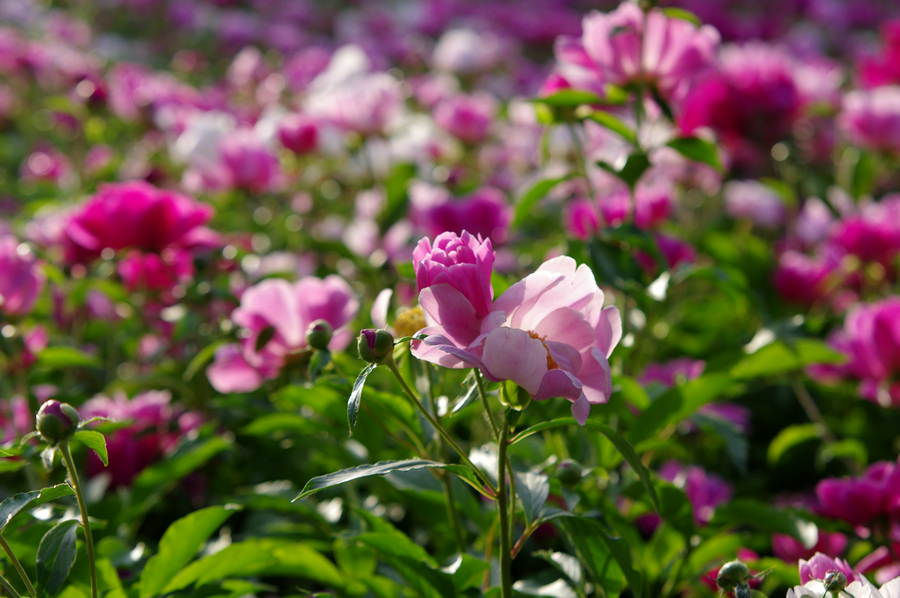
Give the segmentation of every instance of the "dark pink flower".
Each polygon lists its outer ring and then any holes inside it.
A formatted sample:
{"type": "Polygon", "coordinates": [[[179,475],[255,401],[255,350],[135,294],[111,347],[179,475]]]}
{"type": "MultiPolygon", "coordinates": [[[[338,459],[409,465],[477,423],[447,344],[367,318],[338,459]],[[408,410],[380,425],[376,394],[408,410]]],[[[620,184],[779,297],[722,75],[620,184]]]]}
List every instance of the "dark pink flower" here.
{"type": "Polygon", "coordinates": [[[332,275],[324,279],[308,276],[293,284],[283,279],[266,279],[243,292],[240,306],[232,313],[232,319],[241,329],[241,343],[224,345],[216,351],[215,362],[207,369],[207,376],[215,389],[223,393],[252,391],[259,387],[263,381],[275,378],[286,364],[292,353],[308,349],[306,336],[310,323],[322,318],[332,326],[334,333],[328,346],[331,351],[340,351],[348,346],[354,336],[347,325],[357,314],[359,303],[349,285],[340,277],[332,275]]]}
{"type": "Polygon", "coordinates": [[[813,257],[790,249],[779,256],[778,265],[773,277],[774,287],[785,300],[795,302],[809,306],[825,298],[833,287],[834,278],[838,276],[840,263],[832,253],[817,257],[813,257]]]}
{"type": "Polygon", "coordinates": [[[305,154],[316,150],[319,142],[319,123],[314,119],[302,113],[294,113],[282,118],[278,128],[278,138],[283,146],[296,154],[305,154]]]}
{"type": "Polygon", "coordinates": [[[879,515],[894,511],[900,506],[900,470],[894,462],[878,462],[868,467],[862,476],[843,478],[830,478],[820,481],[816,487],[816,494],[821,506],[820,511],[822,515],[844,520],[853,525],[862,525],[879,515]]]}
{"type": "Polygon", "coordinates": [[[684,381],[693,380],[702,374],[707,363],[702,360],[695,360],[685,357],[670,360],[663,363],[649,363],[637,381],[644,386],[655,383],[668,387],[672,387],[684,381]]]}
{"type": "Polygon", "coordinates": [[[659,475],[684,491],[692,506],[695,523],[699,525],[706,525],[711,521],[716,507],[721,504],[730,501],[733,494],[733,487],[718,475],[709,473],[699,466],[685,466],[676,461],[669,461],[660,468],[659,475]]]}
{"type": "Polygon", "coordinates": [[[442,233],[436,237],[433,244],[427,237],[420,240],[413,254],[413,262],[416,274],[416,281],[420,296],[427,289],[432,288],[431,293],[435,293],[434,285],[447,285],[463,296],[457,301],[468,301],[477,317],[482,319],[490,312],[493,299],[493,290],[491,284],[492,270],[495,256],[490,239],[483,239],[463,231],[459,237],[453,232],[442,233]]]}
{"type": "Polygon", "coordinates": [[[26,244],[20,244],[13,236],[1,236],[0,241],[0,313],[8,317],[26,315],[31,312],[34,304],[44,287],[46,278],[37,261],[26,244]]]}
{"type": "Polygon", "coordinates": [[[220,142],[218,149],[220,162],[224,168],[228,182],[232,187],[245,189],[255,193],[260,193],[270,190],[276,183],[280,175],[280,164],[276,156],[270,153],[258,136],[250,129],[242,128],[226,134],[220,142]]]}
{"type": "Polygon", "coordinates": [[[900,252],[900,195],[894,194],[883,197],[880,201],[865,203],[860,209],[858,214],[850,215],[843,218],[832,228],[831,239],[833,243],[864,261],[877,261],[886,268],[891,268],[893,260],[900,252]]]}
{"type": "Polygon", "coordinates": [[[878,151],[900,151],[900,84],[867,90],[856,90],[848,92],[843,98],[842,109],[837,120],[838,127],[852,143],[864,149],[878,151]]]}
{"type": "Polygon", "coordinates": [[[484,140],[497,113],[497,101],[489,94],[485,92],[477,92],[471,95],[461,94],[456,94],[445,99],[438,103],[434,110],[434,120],[441,127],[464,142],[475,144],[484,140]]]}
{"type": "Polygon", "coordinates": [[[428,208],[415,215],[415,219],[420,222],[430,236],[434,237],[444,232],[452,232],[460,234],[465,230],[472,234],[491,239],[493,243],[499,245],[505,242],[512,217],[512,207],[508,203],[500,190],[492,187],[482,187],[470,195],[460,199],[450,199],[448,195],[443,195],[428,208]]]}
{"type": "Polygon", "coordinates": [[[563,213],[563,225],[568,235],[583,241],[591,238],[600,228],[600,217],[595,203],[589,199],[585,198],[576,198],[566,204],[563,213]]]}
{"type": "Polygon", "coordinates": [[[810,559],[817,553],[823,553],[827,555],[838,555],[844,552],[848,541],[846,536],[838,532],[830,532],[820,528],[818,532],[818,541],[814,547],[807,549],[796,539],[791,536],[780,534],[772,534],[772,550],[774,555],[788,563],[793,563],[801,559],[810,559]]]}

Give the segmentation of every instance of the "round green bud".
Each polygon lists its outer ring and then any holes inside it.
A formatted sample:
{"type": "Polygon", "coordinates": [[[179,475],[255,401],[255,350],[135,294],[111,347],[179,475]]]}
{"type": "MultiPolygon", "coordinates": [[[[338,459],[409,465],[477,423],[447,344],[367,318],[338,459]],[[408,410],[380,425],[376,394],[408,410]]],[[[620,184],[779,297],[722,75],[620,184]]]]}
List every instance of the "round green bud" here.
{"type": "Polygon", "coordinates": [[[307,329],[306,338],[308,345],[314,349],[322,351],[327,350],[333,335],[333,329],[331,325],[323,319],[318,319],[311,323],[307,329]]]}
{"type": "Polygon", "coordinates": [[[393,355],[394,338],[390,333],[385,330],[363,329],[359,337],[358,346],[359,355],[361,359],[369,363],[381,364],[387,362],[393,355]]]}
{"type": "Polygon", "coordinates": [[[732,592],[739,586],[746,583],[750,576],[749,568],[739,560],[734,560],[722,566],[716,579],[717,585],[726,592],[732,592]]]}
{"type": "Polygon", "coordinates": [[[824,581],[826,591],[836,594],[842,591],[847,587],[848,583],[846,576],[839,571],[830,571],[826,573],[824,581]]]}
{"type": "Polygon", "coordinates": [[[71,405],[54,400],[48,400],[40,408],[36,417],[36,427],[44,441],[53,446],[62,441],[72,437],[80,420],[79,414],[71,405]]]}
{"type": "Polygon", "coordinates": [[[557,467],[557,475],[562,485],[569,488],[573,487],[581,481],[583,473],[583,467],[576,461],[569,459],[564,459],[557,467]]]}

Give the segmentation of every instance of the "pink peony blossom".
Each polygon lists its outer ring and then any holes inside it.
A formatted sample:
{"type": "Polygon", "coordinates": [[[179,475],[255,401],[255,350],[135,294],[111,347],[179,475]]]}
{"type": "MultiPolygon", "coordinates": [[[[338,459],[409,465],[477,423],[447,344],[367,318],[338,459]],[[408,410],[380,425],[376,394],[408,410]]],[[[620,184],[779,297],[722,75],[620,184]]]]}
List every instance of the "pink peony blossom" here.
{"type": "Polygon", "coordinates": [[[700,376],[706,368],[706,362],[702,360],[695,360],[685,357],[670,360],[663,363],[651,363],[647,365],[644,371],[638,379],[639,383],[645,386],[655,383],[668,387],[672,387],[684,380],[692,380],[700,376]]]}
{"type": "Polygon", "coordinates": [[[477,92],[471,95],[461,94],[453,95],[439,102],[434,110],[434,120],[439,126],[464,142],[475,144],[484,140],[496,115],[497,109],[497,101],[489,94],[485,92],[477,92]]]}
{"type": "Polygon", "coordinates": [[[801,559],[811,559],[816,553],[823,553],[829,555],[835,555],[843,553],[848,541],[847,536],[838,532],[830,532],[819,528],[817,542],[814,547],[807,549],[796,539],[791,536],[776,534],[772,534],[772,550],[774,555],[786,562],[792,563],[801,559]]]}
{"type": "Polygon", "coordinates": [[[894,462],[878,462],[869,466],[861,477],[831,478],[820,481],[816,487],[816,494],[821,506],[820,511],[822,515],[843,520],[853,525],[864,525],[876,516],[896,511],[900,505],[900,470],[894,462]]]}
{"type": "Polygon", "coordinates": [[[849,564],[841,559],[834,559],[820,552],[816,552],[809,561],[802,559],[799,560],[799,572],[801,583],[804,584],[812,580],[823,580],[827,574],[832,571],[838,571],[844,574],[848,582],[861,580],[862,576],[857,576],[849,564]]]}
{"type": "Polygon", "coordinates": [[[501,191],[493,187],[482,187],[468,196],[458,199],[451,199],[446,191],[438,189],[432,191],[436,194],[430,201],[431,205],[424,209],[414,209],[413,220],[425,229],[432,238],[444,232],[453,232],[459,234],[466,230],[472,234],[491,239],[493,243],[499,245],[505,243],[512,218],[512,208],[501,191]]]}
{"type": "Polygon", "coordinates": [[[773,278],[773,283],[777,291],[785,300],[806,305],[811,305],[823,299],[829,294],[835,278],[839,276],[839,261],[832,252],[820,257],[813,257],[790,249],[779,256],[778,263],[773,278]]]}
{"type": "Polygon", "coordinates": [[[570,201],[565,207],[563,211],[563,226],[569,236],[585,241],[591,238],[600,228],[600,216],[596,204],[589,199],[581,197],[570,201]]]}
{"type": "Polygon", "coordinates": [[[893,194],[883,197],[880,201],[864,203],[861,207],[858,214],[845,216],[832,227],[830,239],[833,243],[864,261],[877,261],[886,268],[891,268],[893,261],[900,252],[900,194],[893,194]]]}
{"type": "Polygon", "coordinates": [[[732,486],[716,474],[707,473],[701,466],[685,466],[676,461],[669,461],[660,468],[659,475],[683,490],[692,506],[695,523],[699,525],[706,525],[711,521],[717,506],[723,503],[730,501],[733,494],[732,486]]]}
{"type": "Polygon", "coordinates": [[[45,284],[45,277],[34,256],[26,245],[21,245],[13,236],[0,236],[0,313],[7,317],[27,315],[32,309],[45,284]]]}
{"type": "Polygon", "coordinates": [[[868,150],[900,152],[900,84],[867,90],[856,90],[848,92],[843,99],[841,112],[837,119],[838,127],[852,143],[868,150]]]}
{"type": "Polygon", "coordinates": [[[227,182],[231,187],[245,189],[254,193],[266,192],[276,185],[280,176],[280,164],[276,156],[270,153],[258,136],[251,129],[242,128],[225,134],[218,147],[219,161],[224,169],[227,182]]]}
{"type": "Polygon", "coordinates": [[[480,236],[473,236],[463,230],[461,237],[452,232],[443,233],[436,237],[433,244],[427,237],[420,240],[413,254],[417,285],[420,295],[427,289],[431,288],[430,294],[435,293],[434,285],[448,285],[458,292],[471,305],[476,316],[483,319],[490,312],[493,299],[493,290],[491,286],[491,275],[495,256],[490,239],[483,240],[480,236]]]}
{"type": "Polygon", "coordinates": [[[288,115],[281,120],[278,127],[278,139],[284,147],[298,155],[309,153],[317,149],[319,142],[319,124],[316,120],[301,113],[294,113],[288,115]]]}
{"type": "Polygon", "coordinates": [[[232,320],[241,327],[241,343],[224,345],[216,351],[215,361],[207,370],[208,379],[215,389],[222,393],[247,392],[257,389],[265,380],[274,379],[288,362],[293,353],[308,349],[306,335],[309,324],[318,319],[325,319],[335,331],[328,346],[331,351],[340,351],[348,346],[354,336],[347,325],[357,314],[359,303],[349,285],[340,277],[332,274],[323,280],[312,276],[305,277],[293,284],[283,279],[266,279],[243,292],[240,306],[232,313],[232,320]],[[259,338],[264,334],[271,334],[270,340],[264,342],[259,338]]]}

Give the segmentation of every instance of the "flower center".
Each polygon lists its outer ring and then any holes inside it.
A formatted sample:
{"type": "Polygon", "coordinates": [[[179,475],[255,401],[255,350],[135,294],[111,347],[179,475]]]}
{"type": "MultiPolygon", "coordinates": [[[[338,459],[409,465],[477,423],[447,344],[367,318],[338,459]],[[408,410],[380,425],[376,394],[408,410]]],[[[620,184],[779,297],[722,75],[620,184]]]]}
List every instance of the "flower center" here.
{"type": "Polygon", "coordinates": [[[394,323],[394,328],[399,338],[411,336],[426,326],[423,309],[419,306],[406,309],[397,317],[394,323]]]}
{"type": "Polygon", "coordinates": [[[545,342],[546,336],[542,337],[533,331],[527,331],[527,334],[532,338],[541,341],[542,344],[547,352],[547,366],[548,370],[559,369],[558,365],[552,357],[550,351],[545,342]]]}

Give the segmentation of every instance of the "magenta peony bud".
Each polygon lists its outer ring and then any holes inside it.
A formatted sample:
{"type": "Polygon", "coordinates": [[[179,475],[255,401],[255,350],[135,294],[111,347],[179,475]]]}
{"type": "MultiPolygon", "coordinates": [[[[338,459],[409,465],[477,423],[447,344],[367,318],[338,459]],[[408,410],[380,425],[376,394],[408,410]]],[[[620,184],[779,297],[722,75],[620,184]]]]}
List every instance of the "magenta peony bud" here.
{"type": "Polygon", "coordinates": [[[392,335],[385,330],[363,329],[359,338],[358,347],[360,358],[366,362],[379,364],[387,362],[392,357],[394,340],[392,335]]]}
{"type": "Polygon", "coordinates": [[[54,400],[49,400],[41,406],[36,417],[36,427],[41,436],[52,447],[61,441],[71,438],[80,419],[78,413],[71,405],[54,400]]]}

